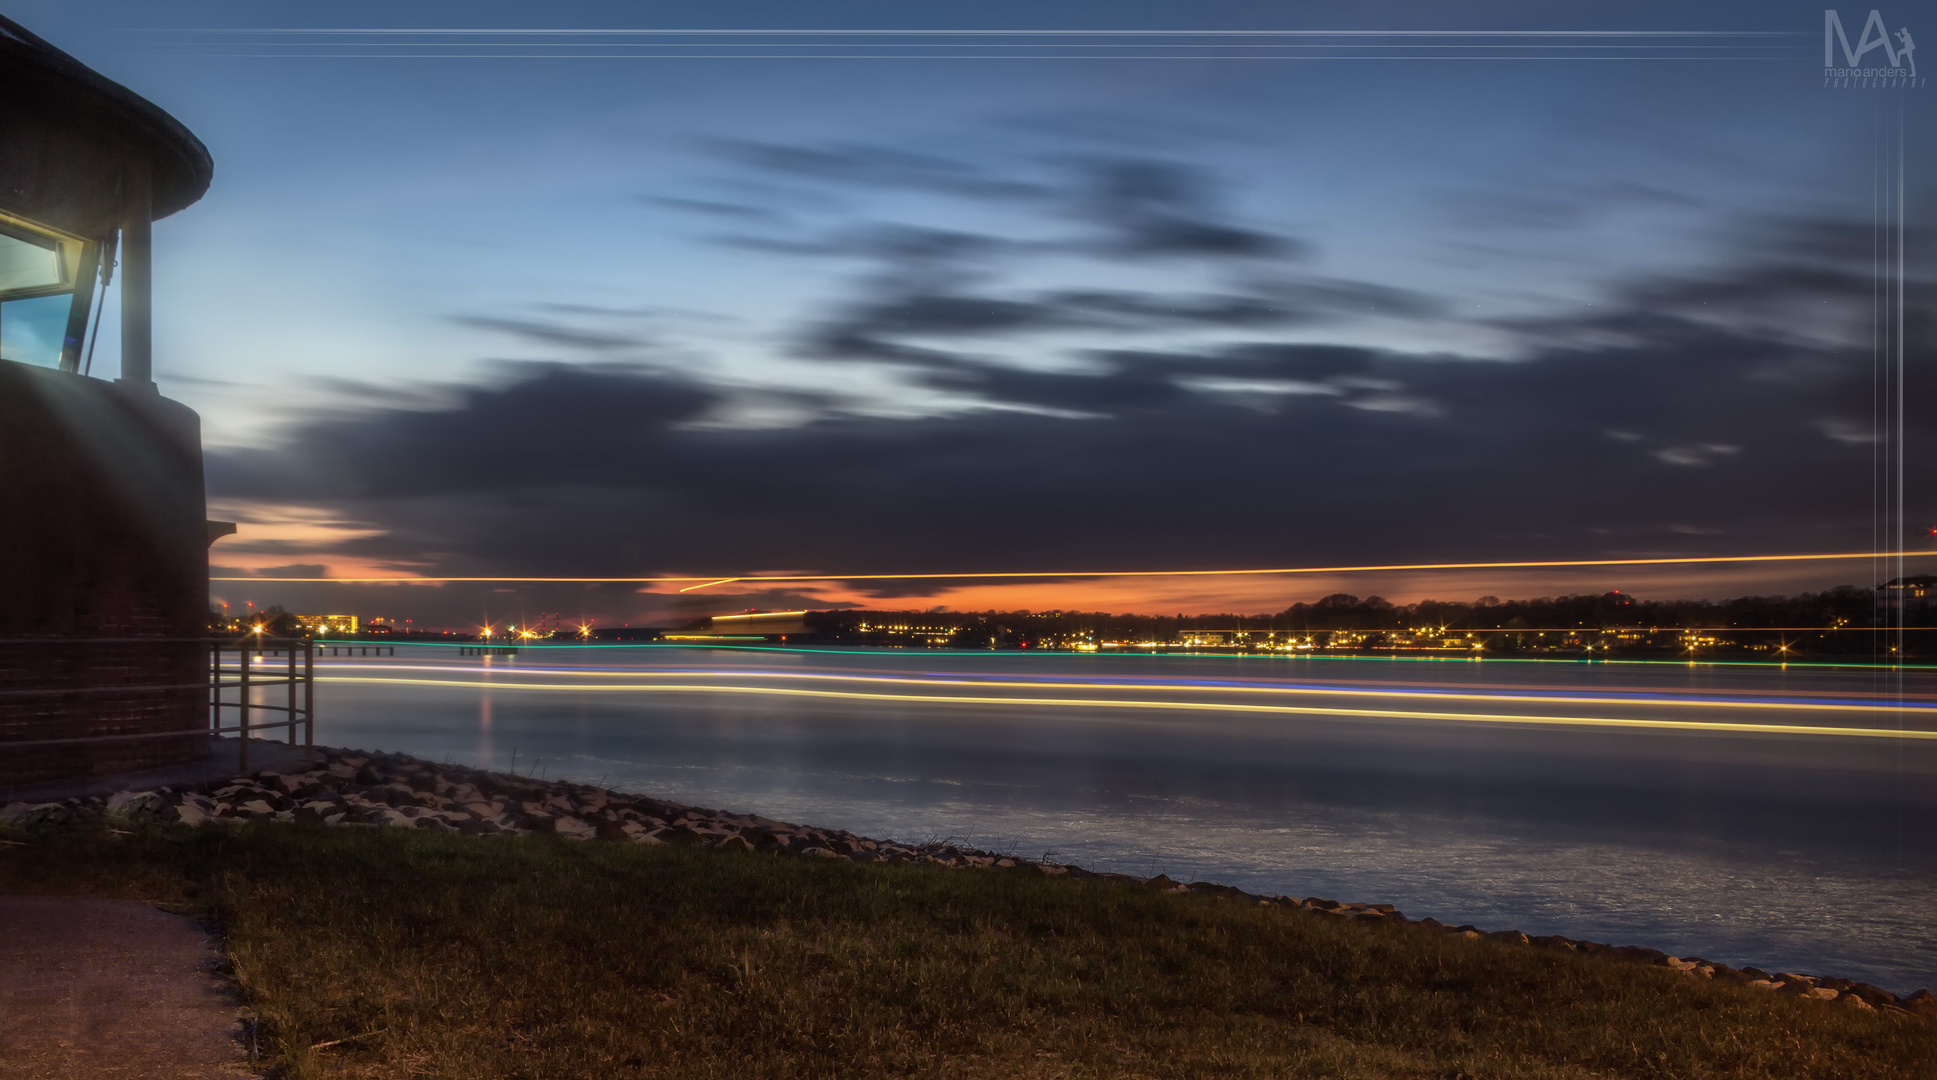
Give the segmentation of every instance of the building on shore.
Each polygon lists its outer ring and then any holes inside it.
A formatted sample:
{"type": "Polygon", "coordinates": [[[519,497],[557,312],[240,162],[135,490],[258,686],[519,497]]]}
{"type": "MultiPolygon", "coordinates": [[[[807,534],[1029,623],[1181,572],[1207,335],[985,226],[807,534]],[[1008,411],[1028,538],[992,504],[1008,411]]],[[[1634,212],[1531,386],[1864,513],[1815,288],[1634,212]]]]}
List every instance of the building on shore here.
{"type": "Polygon", "coordinates": [[[332,636],[353,636],[359,632],[359,618],[355,615],[306,615],[298,614],[293,617],[306,636],[313,638],[332,636]]]}
{"type": "Polygon", "coordinates": [[[1932,615],[1937,613],[1937,575],[1920,575],[1893,579],[1878,588],[1881,604],[1886,611],[1903,617],[1907,620],[1927,622],[1932,615]]]}
{"type": "Polygon", "coordinates": [[[0,788],[174,764],[209,753],[208,544],[234,526],[206,520],[198,416],[158,392],[151,373],[151,224],[198,202],[212,181],[212,158],[194,135],[160,108],[102,76],[10,20],[0,17],[0,503],[10,520],[0,534],[0,788]],[[91,321],[109,287],[119,289],[119,348],[94,341],[91,321]],[[95,363],[112,364],[118,358],[118,379],[95,377],[95,363]]]}

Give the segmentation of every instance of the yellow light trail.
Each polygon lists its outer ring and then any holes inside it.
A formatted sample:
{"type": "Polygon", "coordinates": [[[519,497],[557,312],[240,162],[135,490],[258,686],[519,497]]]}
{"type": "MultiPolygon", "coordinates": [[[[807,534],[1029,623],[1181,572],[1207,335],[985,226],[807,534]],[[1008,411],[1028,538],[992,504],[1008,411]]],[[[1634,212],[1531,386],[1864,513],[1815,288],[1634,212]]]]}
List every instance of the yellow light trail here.
{"type": "MultiPolygon", "coordinates": [[[[1489,702],[1555,702],[1586,705],[1632,705],[1681,708],[1764,709],[1769,710],[1896,713],[1907,711],[1937,712],[1937,705],[1928,703],[1877,705],[1830,702],[1758,701],[1700,698],[1682,699],[1654,696],[1579,696],[1530,693],[1479,693],[1463,691],[1398,690],[1341,687],[1151,684],[854,675],[819,672],[772,672],[729,670],[694,672],[628,672],[588,670],[536,671],[525,670],[527,677],[542,674],[576,678],[627,678],[665,681],[694,678],[722,678],[881,683],[909,686],[977,687],[1037,690],[1128,690],[1389,698],[1489,702]]],[[[438,671],[448,668],[423,666],[331,664],[331,668],[438,671]]],[[[462,684],[488,688],[514,685],[487,678],[462,684]]],[[[537,685],[566,690],[572,686],[549,684],[514,684],[522,688],[537,685]]],[[[657,689],[657,685],[643,683],[631,689],[657,689]]]]}
{"type": "Polygon", "coordinates": [[[1138,699],[1096,699],[869,693],[782,687],[758,687],[686,684],[675,687],[629,686],[564,686],[536,683],[479,683],[474,681],[348,677],[329,681],[366,684],[404,684],[448,687],[583,692],[612,692],[659,689],[685,693],[713,693],[906,703],[1029,706],[1249,713],[1398,720],[1431,720],[1473,723],[1605,728],[1609,729],[1698,731],[1711,733],[1937,740],[1937,731],[1857,728],[1810,725],[1739,724],[1711,721],[1498,714],[1237,703],[1159,701],[1138,699]]]}
{"type": "Polygon", "coordinates": [[[833,573],[790,575],[759,575],[719,578],[696,576],[602,577],[475,576],[466,577],[408,576],[330,578],[234,576],[211,577],[209,581],[236,582],[373,583],[572,583],[661,584],[699,582],[680,592],[732,582],[818,582],[825,581],[1005,579],[1242,576],[1444,570],[1511,569],[1819,561],[1925,557],[1937,555],[1937,550],[1914,552],[1861,552],[1612,559],[1400,564],[1210,570],[958,572],[931,573],[833,573]]]}

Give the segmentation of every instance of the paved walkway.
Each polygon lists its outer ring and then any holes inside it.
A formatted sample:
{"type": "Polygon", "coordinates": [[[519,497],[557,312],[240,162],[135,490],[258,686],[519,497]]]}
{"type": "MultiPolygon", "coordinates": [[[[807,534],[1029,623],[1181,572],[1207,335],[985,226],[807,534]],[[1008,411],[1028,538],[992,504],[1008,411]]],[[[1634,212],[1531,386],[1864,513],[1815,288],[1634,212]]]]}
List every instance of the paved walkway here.
{"type": "Polygon", "coordinates": [[[212,970],[220,957],[195,921],[132,902],[88,897],[0,896],[0,1080],[209,1080],[255,1076],[237,1039],[239,1008],[212,970]]]}

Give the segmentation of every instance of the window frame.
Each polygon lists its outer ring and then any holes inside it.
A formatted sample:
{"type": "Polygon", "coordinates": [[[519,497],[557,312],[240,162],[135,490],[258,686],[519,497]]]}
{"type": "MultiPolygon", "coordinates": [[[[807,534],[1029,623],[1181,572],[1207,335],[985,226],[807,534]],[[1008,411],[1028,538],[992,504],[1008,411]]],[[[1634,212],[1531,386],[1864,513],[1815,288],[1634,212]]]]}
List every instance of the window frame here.
{"type": "Polygon", "coordinates": [[[87,320],[94,303],[97,282],[102,285],[101,262],[104,244],[44,223],[0,210],[0,233],[26,234],[22,241],[31,242],[31,237],[54,241],[57,264],[63,280],[56,284],[0,291],[0,303],[67,295],[71,297],[67,322],[59,354],[57,369],[69,373],[79,372],[81,349],[87,333],[87,320]]]}
{"type": "Polygon", "coordinates": [[[36,239],[52,241],[61,280],[49,285],[0,291],[0,302],[22,299],[34,299],[74,293],[80,277],[81,264],[85,261],[85,250],[89,243],[85,238],[0,210],[0,235],[15,234],[14,238],[23,242],[32,242],[36,239]]]}

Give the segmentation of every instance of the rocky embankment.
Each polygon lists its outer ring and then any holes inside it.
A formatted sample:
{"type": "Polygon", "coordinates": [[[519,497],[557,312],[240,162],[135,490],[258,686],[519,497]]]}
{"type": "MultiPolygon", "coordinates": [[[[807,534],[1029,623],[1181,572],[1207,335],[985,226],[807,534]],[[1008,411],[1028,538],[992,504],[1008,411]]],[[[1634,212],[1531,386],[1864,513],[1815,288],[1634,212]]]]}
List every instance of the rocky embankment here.
{"type": "Polygon", "coordinates": [[[1038,873],[1112,879],[1169,892],[1206,894],[1354,920],[1654,964],[1702,979],[1731,981],[1778,994],[1836,1003],[1853,1009],[1937,1018],[1937,996],[1926,988],[1904,998],[1872,985],[1839,978],[1741,968],[1646,948],[1443,924],[1431,918],[1411,920],[1388,904],[1344,903],[1327,899],[1253,895],[1228,885],[1097,873],[1079,867],[1026,860],[946,842],[902,843],[664,801],[587,786],[431,763],[400,754],[321,751],[321,761],[301,771],[265,772],[187,787],[118,792],[110,796],[34,804],[12,803],[0,810],[0,824],[29,829],[58,828],[100,819],[109,824],[156,822],[217,825],[258,820],[309,822],[325,825],[423,828],[483,835],[547,833],[570,839],[646,844],[689,844],[855,861],[916,862],[959,868],[1009,868],[1038,873]]]}

